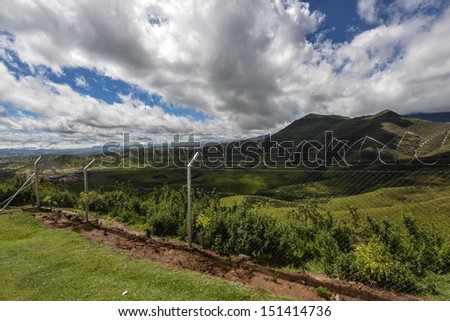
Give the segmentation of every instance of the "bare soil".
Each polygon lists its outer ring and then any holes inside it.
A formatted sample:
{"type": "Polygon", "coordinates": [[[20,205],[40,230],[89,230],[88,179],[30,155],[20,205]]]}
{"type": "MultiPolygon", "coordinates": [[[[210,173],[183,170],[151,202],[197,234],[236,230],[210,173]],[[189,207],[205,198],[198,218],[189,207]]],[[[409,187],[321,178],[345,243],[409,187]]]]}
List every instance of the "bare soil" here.
{"type": "MultiPolygon", "coordinates": [[[[185,269],[263,289],[279,295],[293,298],[299,300],[315,301],[324,299],[317,294],[315,290],[320,286],[324,287],[332,293],[331,300],[422,300],[418,297],[393,293],[353,282],[348,282],[310,273],[290,273],[253,263],[248,257],[241,255],[235,258],[224,257],[194,244],[191,249],[187,244],[154,237],[147,237],[145,233],[128,230],[124,225],[105,226],[101,219],[94,219],[88,224],[84,223],[76,213],[62,210],[47,209],[39,210],[34,209],[35,216],[47,226],[60,229],[71,229],[91,240],[131,254],[136,257],[146,259],[180,269],[185,269]]],[[[30,212],[29,208],[23,210],[30,212]]]]}

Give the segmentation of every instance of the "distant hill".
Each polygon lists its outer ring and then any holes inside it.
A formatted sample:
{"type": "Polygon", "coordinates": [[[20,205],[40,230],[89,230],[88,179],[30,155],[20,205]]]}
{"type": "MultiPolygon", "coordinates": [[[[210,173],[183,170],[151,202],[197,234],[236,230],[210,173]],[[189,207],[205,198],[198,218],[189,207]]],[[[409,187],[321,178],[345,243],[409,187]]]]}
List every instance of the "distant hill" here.
{"type": "Polygon", "coordinates": [[[41,155],[78,155],[98,153],[101,152],[102,148],[101,146],[95,146],[91,148],[71,149],[13,149],[0,149],[0,158],[11,157],[19,157],[41,155]]]}

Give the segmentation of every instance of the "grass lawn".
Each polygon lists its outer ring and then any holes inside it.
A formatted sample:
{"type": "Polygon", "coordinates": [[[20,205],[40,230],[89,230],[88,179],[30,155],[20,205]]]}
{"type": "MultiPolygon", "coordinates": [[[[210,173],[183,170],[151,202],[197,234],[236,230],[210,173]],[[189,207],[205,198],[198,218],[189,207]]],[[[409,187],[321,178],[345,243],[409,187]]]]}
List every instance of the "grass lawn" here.
{"type": "Polygon", "coordinates": [[[0,300],[260,300],[281,299],[269,293],[234,283],[201,275],[193,272],[175,270],[149,261],[136,259],[126,254],[87,240],[77,233],[67,230],[54,230],[45,227],[30,214],[17,211],[10,211],[0,216],[0,300]],[[122,295],[123,291],[128,291],[128,295],[122,295]]]}

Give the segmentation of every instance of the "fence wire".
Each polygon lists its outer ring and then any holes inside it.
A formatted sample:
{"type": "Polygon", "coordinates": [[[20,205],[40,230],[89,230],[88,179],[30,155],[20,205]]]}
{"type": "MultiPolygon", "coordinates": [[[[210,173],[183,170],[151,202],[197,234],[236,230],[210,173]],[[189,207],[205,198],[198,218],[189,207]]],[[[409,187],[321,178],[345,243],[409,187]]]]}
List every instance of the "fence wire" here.
{"type": "MultiPolygon", "coordinates": [[[[255,262],[290,271],[311,271],[400,292],[410,293],[450,300],[450,171],[445,169],[415,170],[412,166],[410,170],[286,169],[206,169],[193,167],[192,172],[192,184],[193,242],[223,255],[232,256],[244,255],[255,262]]],[[[185,169],[140,169],[108,172],[92,170],[89,174],[89,210],[95,215],[104,215],[147,230],[153,235],[187,241],[187,197],[185,169]]],[[[59,183],[46,181],[40,184],[42,205],[83,209],[84,197],[79,182],[59,183]]],[[[22,196],[25,202],[33,198],[32,189],[22,196]]],[[[0,189],[0,193],[10,196],[10,189],[0,189]]]]}
{"type": "Polygon", "coordinates": [[[243,254],[260,263],[293,270],[308,270],[401,292],[434,295],[445,291],[450,275],[450,188],[448,171],[413,171],[303,170],[231,170],[217,171],[197,169],[193,174],[193,185],[217,197],[219,206],[194,205],[194,242],[225,255],[235,256],[243,254]],[[204,181],[206,177],[213,183],[206,190],[204,181]]]}

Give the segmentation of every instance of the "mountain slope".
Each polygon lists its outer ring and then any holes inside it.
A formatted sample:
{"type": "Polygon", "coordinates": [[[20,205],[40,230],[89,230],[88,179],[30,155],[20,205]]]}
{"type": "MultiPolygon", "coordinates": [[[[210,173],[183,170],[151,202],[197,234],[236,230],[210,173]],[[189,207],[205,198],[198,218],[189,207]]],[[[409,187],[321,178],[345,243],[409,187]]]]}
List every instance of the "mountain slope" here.
{"type": "Polygon", "coordinates": [[[323,141],[325,131],[333,131],[335,137],[345,140],[355,141],[363,137],[368,136],[372,137],[382,142],[387,143],[392,139],[403,136],[405,132],[409,132],[414,133],[423,137],[434,135],[450,129],[450,123],[439,123],[402,116],[390,110],[385,110],[377,114],[353,118],[331,115],[322,115],[310,114],[300,119],[296,120],[292,123],[272,136],[272,139],[276,141],[286,141],[291,140],[297,142],[304,140],[314,140],[323,141]]]}
{"type": "Polygon", "coordinates": [[[331,115],[319,115],[311,114],[295,121],[272,136],[272,140],[279,142],[288,141],[293,141],[296,145],[305,140],[314,140],[324,143],[325,131],[332,131],[335,138],[345,141],[350,145],[357,145],[368,151],[375,152],[377,148],[387,148],[400,151],[399,155],[412,156],[419,149],[421,156],[430,156],[450,151],[450,123],[437,123],[400,115],[390,110],[385,110],[377,114],[353,118],[331,115]]]}

